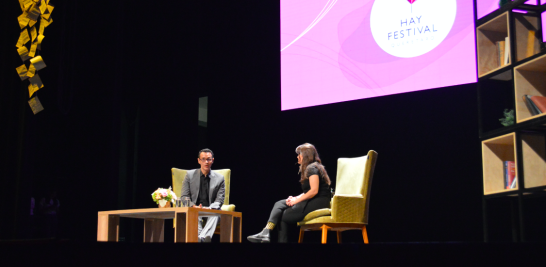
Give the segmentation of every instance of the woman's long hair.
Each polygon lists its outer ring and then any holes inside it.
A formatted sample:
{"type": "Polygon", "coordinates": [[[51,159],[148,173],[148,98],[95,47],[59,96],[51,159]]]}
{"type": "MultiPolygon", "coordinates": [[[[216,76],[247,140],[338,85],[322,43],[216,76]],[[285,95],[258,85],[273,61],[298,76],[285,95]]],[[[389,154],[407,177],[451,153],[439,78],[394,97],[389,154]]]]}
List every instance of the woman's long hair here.
{"type": "Polygon", "coordinates": [[[329,185],[331,184],[330,179],[323,165],[316,149],[311,143],[306,143],[301,145],[296,148],[296,152],[298,155],[302,155],[302,162],[300,166],[299,172],[301,175],[300,183],[304,183],[304,180],[308,179],[307,174],[307,167],[312,164],[316,166],[325,182],[329,185]]]}

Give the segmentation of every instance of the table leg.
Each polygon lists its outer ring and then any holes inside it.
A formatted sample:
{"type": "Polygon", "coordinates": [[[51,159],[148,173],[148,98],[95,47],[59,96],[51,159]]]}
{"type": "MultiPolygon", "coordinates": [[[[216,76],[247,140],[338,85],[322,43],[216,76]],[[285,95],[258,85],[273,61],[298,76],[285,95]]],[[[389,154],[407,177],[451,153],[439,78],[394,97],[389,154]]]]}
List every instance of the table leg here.
{"type": "Polygon", "coordinates": [[[97,241],[108,242],[117,242],[119,235],[119,227],[120,215],[98,215],[97,239],[97,241]]]}
{"type": "Polygon", "coordinates": [[[227,242],[232,243],[233,241],[233,215],[223,214],[220,217],[220,242],[227,243],[227,242]]]}
{"type": "Polygon", "coordinates": [[[177,212],[175,215],[175,225],[176,223],[175,230],[175,238],[174,242],[177,243],[185,243],[186,241],[186,229],[187,219],[186,221],[187,214],[184,212],[177,212]]]}
{"type": "Polygon", "coordinates": [[[233,231],[233,242],[237,243],[241,243],[242,241],[242,217],[233,217],[233,223],[232,227],[233,231]]]}
{"type": "Polygon", "coordinates": [[[191,242],[195,243],[198,242],[198,215],[199,215],[198,211],[191,208],[187,211],[186,218],[186,228],[185,226],[186,231],[185,238],[186,243],[190,243],[191,242]]]}
{"type": "Polygon", "coordinates": [[[145,219],[144,224],[144,241],[145,243],[152,242],[160,242],[160,243],[164,242],[164,228],[165,220],[163,219],[145,219]]]}

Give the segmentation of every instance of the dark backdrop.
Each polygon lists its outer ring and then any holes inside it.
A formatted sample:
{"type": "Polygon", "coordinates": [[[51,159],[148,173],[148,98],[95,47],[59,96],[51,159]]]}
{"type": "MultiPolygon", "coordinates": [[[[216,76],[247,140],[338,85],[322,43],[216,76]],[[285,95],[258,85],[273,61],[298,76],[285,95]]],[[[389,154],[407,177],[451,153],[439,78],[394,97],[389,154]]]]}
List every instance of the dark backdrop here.
{"type": "MultiPolygon", "coordinates": [[[[48,67],[38,72],[46,86],[37,93],[45,110],[34,116],[27,104],[26,82],[21,82],[14,68],[22,64],[15,47],[19,33],[17,18],[21,13],[17,1],[4,2],[1,19],[2,40],[0,44],[0,118],[1,128],[0,157],[2,227],[13,231],[0,233],[0,238],[24,238],[26,234],[30,196],[41,198],[47,188],[57,188],[61,204],[61,238],[96,240],[96,212],[100,210],[155,207],[149,195],[158,187],[168,187],[171,183],[170,167],[197,168],[197,151],[201,148],[198,139],[215,152],[214,168],[232,169],[231,200],[243,214],[243,236],[254,234],[264,227],[274,200],[301,193],[294,149],[305,141],[315,144],[331,177],[335,181],[337,158],[363,156],[372,148],[379,153],[371,194],[369,235],[371,242],[443,241],[478,241],[483,239],[481,208],[482,183],[478,129],[476,85],[465,85],[280,112],[279,2],[273,1],[159,1],[147,3],[139,1],[72,1],[52,0],[54,23],[47,28],[41,54],[48,67]],[[208,127],[198,138],[198,97],[209,96],[208,127]]],[[[122,221],[122,237],[129,241],[141,241],[142,221],[122,221]]],[[[344,235],[346,241],[362,242],[360,233],[344,235]]],[[[317,233],[305,235],[311,243],[319,240],[317,233]]]]}

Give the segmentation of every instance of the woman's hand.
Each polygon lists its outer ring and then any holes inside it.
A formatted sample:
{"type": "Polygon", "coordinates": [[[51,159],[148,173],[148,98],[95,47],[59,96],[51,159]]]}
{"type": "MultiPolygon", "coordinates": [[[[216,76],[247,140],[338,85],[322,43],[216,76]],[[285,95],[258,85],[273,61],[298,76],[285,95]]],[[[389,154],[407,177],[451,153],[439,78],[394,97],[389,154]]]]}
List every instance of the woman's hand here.
{"type": "Polygon", "coordinates": [[[297,204],[297,199],[299,198],[292,197],[291,198],[287,200],[287,204],[288,206],[292,206],[296,204],[297,204]]]}
{"type": "Polygon", "coordinates": [[[309,177],[310,187],[311,187],[309,191],[296,197],[289,197],[286,201],[287,206],[292,206],[300,202],[313,198],[318,192],[318,188],[320,183],[318,175],[312,175],[309,177]]]}
{"type": "Polygon", "coordinates": [[[289,205],[290,201],[294,198],[293,196],[289,196],[286,200],[286,204],[290,206],[290,203],[289,205]]]}

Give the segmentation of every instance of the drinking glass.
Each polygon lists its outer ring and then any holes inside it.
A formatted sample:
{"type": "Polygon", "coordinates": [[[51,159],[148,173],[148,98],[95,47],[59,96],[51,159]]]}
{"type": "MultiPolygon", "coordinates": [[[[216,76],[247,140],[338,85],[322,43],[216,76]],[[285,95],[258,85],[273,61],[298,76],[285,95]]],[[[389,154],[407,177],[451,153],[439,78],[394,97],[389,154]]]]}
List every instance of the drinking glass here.
{"type": "Polygon", "coordinates": [[[183,197],[182,202],[183,207],[189,207],[190,203],[190,198],[188,197],[183,197]]]}
{"type": "Polygon", "coordinates": [[[176,199],[175,202],[175,207],[182,207],[182,199],[178,198],[180,199],[176,199]]]}

